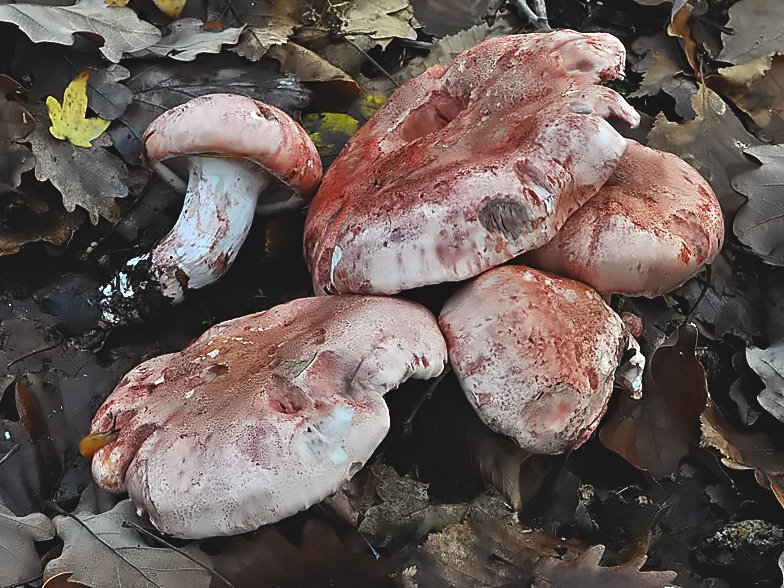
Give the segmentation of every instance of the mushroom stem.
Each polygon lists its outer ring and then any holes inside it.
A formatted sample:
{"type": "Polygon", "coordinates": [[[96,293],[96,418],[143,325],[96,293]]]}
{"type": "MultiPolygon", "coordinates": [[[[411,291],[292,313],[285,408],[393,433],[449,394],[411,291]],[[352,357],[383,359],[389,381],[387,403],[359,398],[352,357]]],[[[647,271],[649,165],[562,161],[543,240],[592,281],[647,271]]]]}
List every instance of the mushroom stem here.
{"type": "Polygon", "coordinates": [[[182,211],[172,230],[157,246],[152,254],[152,272],[160,283],[163,294],[177,302],[182,300],[185,289],[201,288],[217,280],[232,264],[251,227],[258,196],[268,185],[270,177],[256,166],[240,158],[189,156],[188,160],[189,180],[182,211]]]}

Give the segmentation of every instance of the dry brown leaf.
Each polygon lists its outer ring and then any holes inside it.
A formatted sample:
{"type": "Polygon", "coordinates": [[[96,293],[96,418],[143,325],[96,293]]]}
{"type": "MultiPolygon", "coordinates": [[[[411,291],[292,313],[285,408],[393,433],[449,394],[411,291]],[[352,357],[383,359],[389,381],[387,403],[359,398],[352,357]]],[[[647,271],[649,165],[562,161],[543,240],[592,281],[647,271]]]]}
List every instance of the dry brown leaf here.
{"type": "Polygon", "coordinates": [[[451,525],[442,532],[430,535],[427,540],[403,566],[410,570],[411,579],[420,586],[448,586],[452,588],[498,588],[506,586],[525,586],[535,577],[534,566],[540,558],[550,556],[574,559],[588,547],[584,543],[572,540],[560,540],[536,529],[528,529],[517,523],[506,524],[493,520],[484,520],[451,525]]]}
{"type": "Polygon", "coordinates": [[[717,449],[722,456],[722,464],[733,469],[754,469],[757,481],[764,486],[769,484],[779,502],[784,506],[784,453],[777,452],[772,441],[766,434],[761,432],[745,433],[738,430],[725,419],[714,405],[710,403],[700,418],[702,430],[701,446],[717,449]]]}
{"type": "Polygon", "coordinates": [[[707,384],[702,366],[696,358],[697,328],[690,324],[686,324],[653,353],[645,368],[642,400],[634,401],[627,395],[622,396],[617,411],[601,429],[599,438],[606,447],[618,453],[635,466],[648,471],[657,479],[665,477],[676,471],[681,458],[689,454],[692,446],[699,442],[699,416],[704,409],[707,399],[707,384]]]}
{"type": "Polygon", "coordinates": [[[731,219],[740,206],[745,203],[745,199],[732,188],[731,180],[736,174],[755,168],[755,164],[745,155],[744,149],[763,144],[747,131],[732,111],[715,92],[701,85],[696,97],[691,102],[697,115],[695,119],[681,124],[668,121],[662,113],[657,116],[654,127],[648,136],[650,147],[676,154],[698,170],[709,183],[718,197],[725,216],[731,219]]]}
{"type": "Polygon", "coordinates": [[[757,135],[766,142],[780,143],[784,141],[784,54],[759,58],[745,64],[719,70],[723,83],[715,88],[737,105],[740,109],[749,114],[759,129],[757,135]]]}
{"type": "Polygon", "coordinates": [[[644,557],[613,567],[600,567],[599,563],[604,552],[604,546],[595,545],[573,560],[566,560],[549,557],[541,559],[535,566],[536,578],[531,588],[666,588],[672,586],[677,573],[669,571],[639,571],[645,561],[644,557]]]}
{"type": "MultiPolygon", "coordinates": [[[[83,211],[78,210],[68,213],[63,206],[61,197],[45,187],[34,190],[28,190],[23,193],[17,192],[9,192],[0,197],[0,256],[17,253],[22,245],[37,241],[45,241],[55,245],[61,245],[69,240],[74,231],[81,225],[85,218],[83,211]]],[[[30,162],[35,162],[31,155],[30,162]]]]}
{"type": "Polygon", "coordinates": [[[701,71],[698,52],[697,44],[694,39],[689,25],[689,21],[695,11],[695,7],[691,4],[687,2],[678,10],[673,15],[667,30],[670,35],[680,38],[683,43],[684,51],[691,66],[693,71],[697,72],[701,71]]]}

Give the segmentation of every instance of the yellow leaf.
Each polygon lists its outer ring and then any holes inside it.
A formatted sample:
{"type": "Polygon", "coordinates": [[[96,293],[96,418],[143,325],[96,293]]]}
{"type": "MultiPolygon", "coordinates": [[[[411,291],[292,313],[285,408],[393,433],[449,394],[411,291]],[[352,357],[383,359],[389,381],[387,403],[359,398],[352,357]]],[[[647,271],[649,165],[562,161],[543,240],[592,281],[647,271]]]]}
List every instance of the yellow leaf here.
{"type": "Polygon", "coordinates": [[[156,6],[166,15],[173,19],[179,18],[185,6],[187,0],[153,0],[156,6]]]}
{"type": "Polygon", "coordinates": [[[86,89],[89,72],[85,71],[75,78],[68,86],[65,91],[62,105],[52,96],[48,97],[46,102],[52,124],[49,130],[54,137],[61,140],[67,139],[74,145],[87,148],[91,147],[91,141],[100,136],[111,122],[98,118],[85,119],[87,100],[86,89]]]}

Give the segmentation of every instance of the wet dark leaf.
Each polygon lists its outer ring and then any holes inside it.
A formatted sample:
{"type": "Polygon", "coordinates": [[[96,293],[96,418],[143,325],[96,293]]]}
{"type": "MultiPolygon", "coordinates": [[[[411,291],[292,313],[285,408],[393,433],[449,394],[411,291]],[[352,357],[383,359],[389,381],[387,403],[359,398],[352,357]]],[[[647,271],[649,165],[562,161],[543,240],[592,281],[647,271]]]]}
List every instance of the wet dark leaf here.
{"type": "Polygon", "coordinates": [[[692,445],[699,443],[699,416],[704,409],[707,398],[707,385],[703,368],[695,356],[697,329],[692,325],[684,325],[664,344],[656,350],[646,365],[642,400],[636,401],[624,394],[621,398],[619,408],[601,429],[599,438],[606,447],[620,454],[635,466],[648,471],[657,479],[667,476],[675,472],[682,457],[689,455],[692,445]]]}
{"type": "Polygon", "coordinates": [[[733,226],[734,231],[740,241],[746,244],[765,262],[777,265],[784,265],[784,199],[782,195],[784,183],[784,145],[765,145],[747,149],[746,153],[758,159],[761,164],[758,168],[737,175],[732,181],[733,188],[748,197],[748,202],[738,210],[733,226]]]}
{"type": "MultiPolygon", "coordinates": [[[[378,559],[368,553],[355,553],[348,549],[329,525],[319,519],[310,519],[303,527],[299,546],[292,545],[273,526],[266,526],[256,531],[250,540],[240,537],[233,539],[214,560],[216,570],[227,578],[238,588],[255,588],[259,586],[259,579],[263,577],[265,585],[281,588],[322,588],[360,586],[364,588],[385,588],[393,586],[388,576],[394,566],[389,559],[382,557],[378,559]]],[[[211,584],[212,588],[221,588],[225,585],[217,579],[211,584]]]]}
{"type": "Polygon", "coordinates": [[[769,286],[766,298],[768,313],[767,332],[770,345],[766,350],[753,346],[746,348],[746,360],[749,366],[763,381],[765,388],[759,394],[757,398],[761,406],[780,421],[784,422],[784,270],[777,268],[769,274],[769,286]]]}
{"type": "MultiPolygon", "coordinates": [[[[35,127],[35,120],[24,104],[15,99],[15,94],[24,92],[24,88],[13,79],[4,75],[0,75],[0,149],[6,141],[22,139],[31,133],[35,127]]],[[[0,171],[0,184],[2,181],[2,171],[0,171]]]]}
{"type": "Polygon", "coordinates": [[[417,20],[427,33],[436,37],[445,37],[481,24],[482,19],[491,4],[491,0],[411,0],[417,20]]]}
{"type": "MultiPolygon", "coordinates": [[[[22,245],[37,241],[45,241],[55,245],[60,245],[68,241],[74,232],[87,217],[81,209],[68,213],[63,206],[61,197],[54,188],[43,186],[36,186],[36,188],[10,192],[0,196],[0,256],[17,253],[22,245]]],[[[30,161],[35,160],[30,152],[30,161]]],[[[28,151],[26,147],[18,146],[28,151]]]]}
{"type": "MultiPolygon", "coordinates": [[[[119,217],[119,208],[114,199],[127,197],[128,170],[123,162],[104,148],[111,146],[111,140],[105,134],[94,140],[90,149],[75,146],[68,142],[56,139],[49,131],[47,125],[39,125],[27,139],[30,143],[37,160],[35,171],[37,179],[42,181],[49,180],[61,192],[65,208],[70,212],[74,211],[77,205],[89,211],[93,225],[98,223],[99,215],[111,221],[116,221],[119,217]]],[[[34,112],[42,120],[48,120],[48,116],[43,108],[37,107],[34,112]]]]}
{"type": "MultiPolygon", "coordinates": [[[[704,297],[694,311],[695,318],[714,326],[714,336],[721,337],[727,333],[731,333],[749,342],[754,337],[765,336],[765,306],[759,283],[747,256],[739,256],[726,249],[711,264],[710,284],[704,297]]],[[[705,286],[705,276],[700,275],[690,280],[674,293],[687,299],[690,308],[697,302],[705,286]]]]}
{"type": "Polygon", "coordinates": [[[125,110],[132,100],[132,92],[119,82],[127,79],[130,74],[125,67],[115,64],[106,65],[97,52],[46,43],[33,43],[25,37],[20,35],[14,53],[15,58],[11,65],[11,71],[20,78],[24,76],[33,80],[28,96],[31,101],[44,99],[48,95],[60,97],[71,80],[84,71],[90,71],[87,87],[87,96],[90,107],[99,117],[109,120],[117,119],[125,110]]]}
{"type": "Polygon", "coordinates": [[[667,121],[663,114],[658,114],[654,127],[648,137],[648,146],[676,154],[698,170],[709,183],[719,199],[722,209],[730,219],[744,202],[744,198],[732,188],[731,179],[739,173],[754,167],[743,151],[749,147],[761,145],[760,141],[746,131],[736,116],[720,97],[711,90],[703,86],[693,100],[692,105],[697,115],[695,119],[681,124],[667,121]]]}
{"type": "Polygon", "coordinates": [[[19,186],[21,182],[21,174],[35,168],[35,158],[30,149],[22,145],[0,140],[0,194],[11,188],[15,188],[19,186]]]}
{"type": "Polygon", "coordinates": [[[309,103],[310,93],[295,76],[278,73],[276,61],[267,60],[255,63],[250,63],[236,56],[224,52],[219,55],[203,55],[188,63],[164,62],[159,61],[128,64],[132,74],[127,84],[134,94],[134,100],[116,126],[110,129],[115,146],[128,163],[140,164],[140,146],[141,136],[152,121],[164,112],[195,97],[213,93],[231,93],[244,95],[273,105],[296,117],[299,111],[309,103]]]}

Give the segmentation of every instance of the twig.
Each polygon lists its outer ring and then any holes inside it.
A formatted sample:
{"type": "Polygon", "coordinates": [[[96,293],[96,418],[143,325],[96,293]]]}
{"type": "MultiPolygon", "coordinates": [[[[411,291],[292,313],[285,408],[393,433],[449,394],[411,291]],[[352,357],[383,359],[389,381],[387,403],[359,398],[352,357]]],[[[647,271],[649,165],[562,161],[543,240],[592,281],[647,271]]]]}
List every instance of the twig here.
{"type": "Polygon", "coordinates": [[[361,53],[386,77],[393,83],[396,88],[400,87],[396,80],[374,59],[366,52],[350,39],[346,36],[343,36],[344,40],[361,53]]]}
{"type": "Polygon", "coordinates": [[[43,572],[36,576],[25,581],[20,582],[12,585],[5,586],[2,588],[20,588],[43,578],[43,572]]]}
{"type": "Polygon", "coordinates": [[[711,285],[712,273],[712,269],[710,265],[706,265],[705,268],[707,274],[706,279],[706,283],[697,299],[692,306],[688,313],[684,319],[683,324],[687,324],[690,320],[696,311],[698,306],[706,295],[708,290],[711,285]]]}
{"type": "Polygon", "coordinates": [[[7,364],[7,368],[9,368],[13,365],[30,357],[37,354],[54,349],[60,345],[63,341],[62,337],[58,335],[58,339],[55,343],[36,349],[25,354],[18,358],[13,360],[7,364]]]}
{"type": "Polygon", "coordinates": [[[47,502],[46,505],[53,509],[57,513],[63,516],[69,517],[75,521],[81,526],[98,541],[108,549],[116,556],[127,564],[139,574],[147,581],[158,588],[163,588],[159,584],[149,577],[138,567],[105,541],[98,536],[93,530],[74,514],[68,512],[61,508],[56,504],[51,502],[47,502]]]}
{"type": "Polygon", "coordinates": [[[124,520],[122,526],[126,528],[131,528],[136,531],[143,534],[151,539],[160,543],[176,552],[204,569],[214,576],[218,578],[231,588],[236,588],[228,579],[215,570],[211,569],[198,560],[157,535],[131,521],[124,520]]]}
{"type": "Polygon", "coordinates": [[[17,452],[21,447],[21,444],[17,443],[1,458],[0,459],[0,466],[2,466],[5,462],[9,460],[11,456],[17,452]]]}

